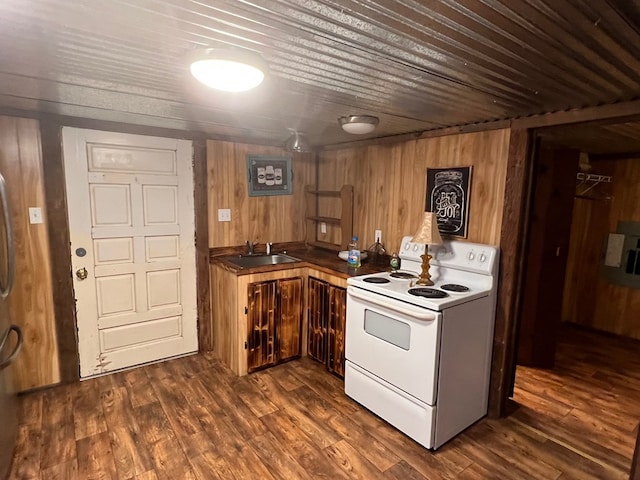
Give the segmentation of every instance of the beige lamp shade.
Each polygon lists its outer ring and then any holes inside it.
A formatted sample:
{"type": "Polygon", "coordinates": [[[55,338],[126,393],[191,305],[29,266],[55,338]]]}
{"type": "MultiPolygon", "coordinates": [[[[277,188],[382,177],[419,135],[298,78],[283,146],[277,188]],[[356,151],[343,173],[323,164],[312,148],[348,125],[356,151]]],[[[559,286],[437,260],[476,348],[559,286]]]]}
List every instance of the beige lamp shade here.
{"type": "Polygon", "coordinates": [[[421,224],[416,232],[413,236],[412,241],[414,243],[422,243],[431,245],[438,244],[442,244],[442,238],[441,238],[437,223],[437,218],[434,212],[424,212],[421,224]]]}

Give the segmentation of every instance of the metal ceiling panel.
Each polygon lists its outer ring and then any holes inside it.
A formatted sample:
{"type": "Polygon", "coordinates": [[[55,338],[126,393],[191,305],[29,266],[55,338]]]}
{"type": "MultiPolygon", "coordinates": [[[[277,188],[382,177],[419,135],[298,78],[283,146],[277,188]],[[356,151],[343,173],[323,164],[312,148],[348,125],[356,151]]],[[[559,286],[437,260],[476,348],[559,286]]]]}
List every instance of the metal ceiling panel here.
{"type": "Polygon", "coordinates": [[[630,100],[640,98],[640,8],[636,2],[596,0],[443,0],[439,1],[291,0],[232,1],[216,0],[3,0],[0,4],[0,106],[204,132],[211,136],[282,145],[291,130],[305,131],[314,146],[505,119],[630,100]],[[228,46],[258,51],[271,66],[268,79],[254,91],[241,94],[221,94],[198,84],[189,75],[186,57],[194,48],[228,46]],[[341,131],[336,118],[350,114],[370,114],[380,117],[380,124],[372,135],[354,137],[341,131]]]}

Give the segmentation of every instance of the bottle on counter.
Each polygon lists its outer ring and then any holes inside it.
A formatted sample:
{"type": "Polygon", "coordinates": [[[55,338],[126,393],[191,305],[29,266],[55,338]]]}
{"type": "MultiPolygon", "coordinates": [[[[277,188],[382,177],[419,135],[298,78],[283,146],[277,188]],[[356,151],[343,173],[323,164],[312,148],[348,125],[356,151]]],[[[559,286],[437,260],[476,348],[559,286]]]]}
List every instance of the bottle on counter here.
{"type": "Polygon", "coordinates": [[[351,242],[348,247],[348,263],[350,267],[359,268],[361,265],[361,253],[359,249],[357,244],[358,238],[357,236],[353,236],[351,242]]]}
{"type": "Polygon", "coordinates": [[[393,270],[398,270],[400,267],[400,259],[397,253],[395,252],[393,252],[393,253],[390,260],[390,265],[393,270]]]}

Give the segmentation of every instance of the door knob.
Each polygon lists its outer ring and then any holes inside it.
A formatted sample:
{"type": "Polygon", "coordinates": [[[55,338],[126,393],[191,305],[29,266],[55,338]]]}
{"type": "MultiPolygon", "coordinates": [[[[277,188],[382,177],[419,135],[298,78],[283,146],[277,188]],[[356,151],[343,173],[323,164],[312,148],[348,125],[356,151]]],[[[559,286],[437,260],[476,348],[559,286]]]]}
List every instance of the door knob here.
{"type": "Polygon", "coordinates": [[[76,271],[76,275],[79,280],[83,280],[87,278],[88,274],[87,269],[83,267],[77,270],[76,271]]]}

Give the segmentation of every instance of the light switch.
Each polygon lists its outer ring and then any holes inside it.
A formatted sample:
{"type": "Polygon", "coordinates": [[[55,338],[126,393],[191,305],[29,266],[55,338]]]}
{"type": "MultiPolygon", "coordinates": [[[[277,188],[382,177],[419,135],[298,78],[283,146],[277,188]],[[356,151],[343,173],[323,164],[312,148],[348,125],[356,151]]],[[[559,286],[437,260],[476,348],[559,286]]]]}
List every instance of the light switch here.
{"type": "Polygon", "coordinates": [[[229,209],[218,209],[218,221],[221,222],[230,222],[231,220],[231,210],[229,209]]]}
{"type": "Polygon", "coordinates": [[[623,234],[618,234],[610,233],[608,239],[607,247],[605,256],[604,265],[612,267],[620,267],[622,258],[623,249],[625,237],[623,234]]]}
{"type": "Polygon", "coordinates": [[[29,210],[29,214],[30,224],[42,224],[43,222],[42,211],[40,207],[30,207],[29,210]]]}
{"type": "Polygon", "coordinates": [[[327,232],[327,226],[325,222],[321,222],[320,225],[320,230],[322,234],[326,234],[327,232]]]}

